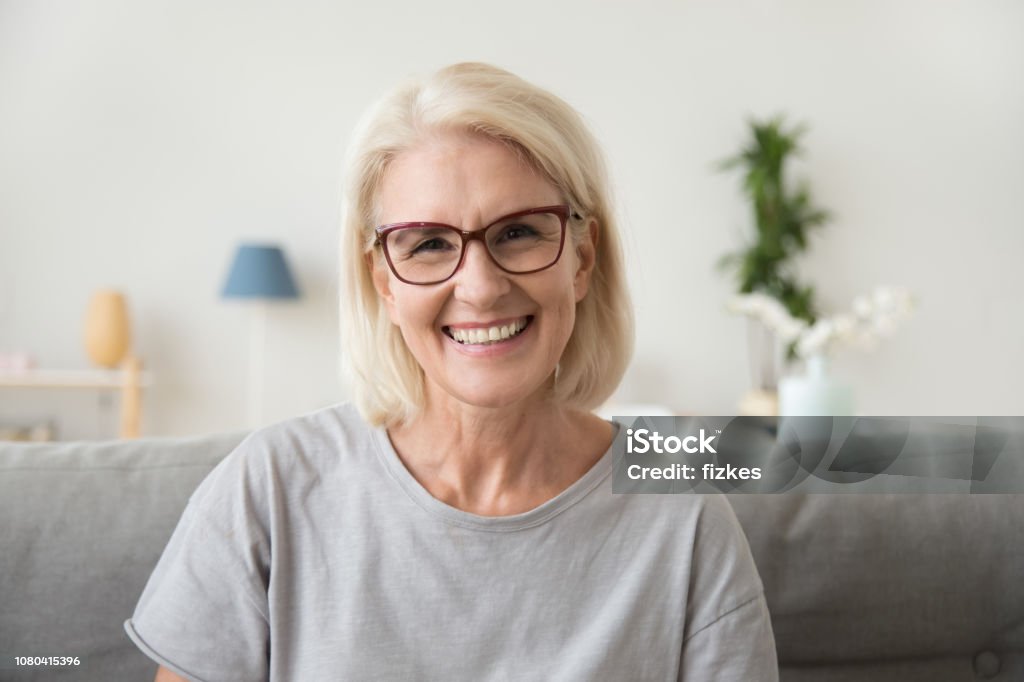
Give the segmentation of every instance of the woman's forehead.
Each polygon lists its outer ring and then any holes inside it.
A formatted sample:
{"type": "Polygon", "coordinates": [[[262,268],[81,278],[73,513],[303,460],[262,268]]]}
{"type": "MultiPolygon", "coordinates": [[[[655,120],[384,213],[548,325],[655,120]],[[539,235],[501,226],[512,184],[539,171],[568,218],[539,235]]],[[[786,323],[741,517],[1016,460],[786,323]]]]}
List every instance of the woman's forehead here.
{"type": "Polygon", "coordinates": [[[558,189],[512,148],[501,142],[478,135],[453,133],[433,136],[394,157],[385,172],[377,194],[377,210],[381,223],[416,220],[456,223],[491,219],[526,208],[563,203],[558,189]]]}

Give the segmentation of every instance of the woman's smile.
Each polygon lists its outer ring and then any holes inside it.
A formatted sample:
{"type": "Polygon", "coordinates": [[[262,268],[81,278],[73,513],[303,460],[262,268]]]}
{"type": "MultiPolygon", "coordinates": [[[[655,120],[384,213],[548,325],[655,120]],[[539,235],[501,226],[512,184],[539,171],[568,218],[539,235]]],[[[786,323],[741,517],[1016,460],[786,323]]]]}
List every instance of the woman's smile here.
{"type": "Polygon", "coordinates": [[[441,329],[445,334],[461,345],[492,345],[508,341],[516,337],[524,331],[532,319],[531,315],[517,318],[500,320],[489,323],[465,323],[446,325],[441,329]]]}

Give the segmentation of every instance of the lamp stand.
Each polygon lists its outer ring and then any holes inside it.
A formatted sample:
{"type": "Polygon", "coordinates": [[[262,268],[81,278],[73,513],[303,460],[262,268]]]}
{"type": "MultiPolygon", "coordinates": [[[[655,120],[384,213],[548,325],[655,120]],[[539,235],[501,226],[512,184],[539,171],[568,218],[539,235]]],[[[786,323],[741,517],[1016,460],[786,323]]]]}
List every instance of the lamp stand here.
{"type": "Polygon", "coordinates": [[[263,400],[265,356],[266,312],[266,302],[258,299],[253,301],[250,313],[250,345],[249,390],[247,410],[248,427],[257,428],[262,425],[263,413],[263,400]]]}

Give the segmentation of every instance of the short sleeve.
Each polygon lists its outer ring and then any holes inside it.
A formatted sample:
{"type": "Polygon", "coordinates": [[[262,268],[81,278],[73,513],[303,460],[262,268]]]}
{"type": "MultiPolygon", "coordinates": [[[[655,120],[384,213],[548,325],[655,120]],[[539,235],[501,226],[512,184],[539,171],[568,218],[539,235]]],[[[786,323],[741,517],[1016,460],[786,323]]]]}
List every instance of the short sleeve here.
{"type": "Polygon", "coordinates": [[[159,664],[193,681],[262,680],[268,677],[269,635],[267,596],[269,540],[260,512],[259,481],[245,457],[246,443],[219,464],[195,492],[147,584],[132,617],[124,625],[129,636],[144,653],[159,664]]]}
{"type": "Polygon", "coordinates": [[[694,551],[686,629],[679,680],[748,681],[778,681],[778,670],[774,639],[763,589],[747,541],[731,507],[723,496],[707,496],[698,529],[694,551]]]}

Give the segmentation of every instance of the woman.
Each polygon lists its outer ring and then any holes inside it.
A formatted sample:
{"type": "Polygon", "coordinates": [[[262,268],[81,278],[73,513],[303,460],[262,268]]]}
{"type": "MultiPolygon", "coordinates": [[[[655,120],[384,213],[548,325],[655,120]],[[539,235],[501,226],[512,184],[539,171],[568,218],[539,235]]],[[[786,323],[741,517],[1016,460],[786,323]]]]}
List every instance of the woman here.
{"type": "Polygon", "coordinates": [[[126,628],[138,646],[161,665],[157,680],[471,680],[776,679],[774,648],[761,586],[741,531],[727,503],[720,497],[611,495],[610,478],[615,427],[589,413],[616,387],[628,359],[632,329],[620,253],[598,148],[574,111],[559,99],[502,70],[480,64],[459,64],[397,91],[368,113],[348,161],[342,320],[346,354],[357,386],[356,407],[334,407],[255,432],[211,474],[194,495],[126,628]]]}

